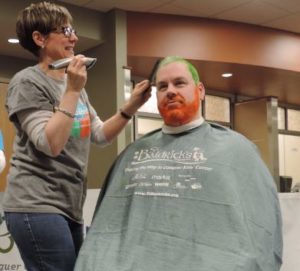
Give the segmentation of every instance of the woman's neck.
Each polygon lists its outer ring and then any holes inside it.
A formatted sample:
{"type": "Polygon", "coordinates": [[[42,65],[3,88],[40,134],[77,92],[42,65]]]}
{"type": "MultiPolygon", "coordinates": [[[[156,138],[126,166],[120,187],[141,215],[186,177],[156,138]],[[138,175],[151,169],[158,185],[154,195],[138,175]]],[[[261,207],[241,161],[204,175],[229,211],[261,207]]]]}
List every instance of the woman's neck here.
{"type": "Polygon", "coordinates": [[[65,78],[65,69],[53,70],[49,68],[49,63],[45,61],[41,62],[39,62],[39,66],[42,71],[48,76],[53,78],[57,80],[64,80],[65,78]]]}

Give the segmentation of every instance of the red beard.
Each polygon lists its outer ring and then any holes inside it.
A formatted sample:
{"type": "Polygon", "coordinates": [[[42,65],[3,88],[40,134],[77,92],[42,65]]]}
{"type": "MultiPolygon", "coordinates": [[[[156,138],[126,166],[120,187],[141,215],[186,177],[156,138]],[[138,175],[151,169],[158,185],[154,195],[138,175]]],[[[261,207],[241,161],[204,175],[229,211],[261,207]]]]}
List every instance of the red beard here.
{"type": "Polygon", "coordinates": [[[195,96],[194,100],[190,103],[185,102],[185,100],[181,95],[177,95],[171,99],[167,97],[162,101],[161,105],[158,106],[159,111],[166,125],[173,126],[179,126],[187,123],[191,121],[195,117],[198,112],[200,103],[199,91],[196,87],[195,92],[195,96]],[[177,101],[174,105],[169,102],[171,101],[177,101]]]}

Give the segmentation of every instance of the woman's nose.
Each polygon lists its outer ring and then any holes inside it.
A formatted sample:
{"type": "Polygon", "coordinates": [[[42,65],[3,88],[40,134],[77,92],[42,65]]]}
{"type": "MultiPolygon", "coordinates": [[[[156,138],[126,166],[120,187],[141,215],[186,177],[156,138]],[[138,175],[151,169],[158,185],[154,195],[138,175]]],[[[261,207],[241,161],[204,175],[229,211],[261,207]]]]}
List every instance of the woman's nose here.
{"type": "Polygon", "coordinates": [[[76,33],[71,33],[70,38],[69,36],[69,40],[77,42],[79,39],[76,33]]]}

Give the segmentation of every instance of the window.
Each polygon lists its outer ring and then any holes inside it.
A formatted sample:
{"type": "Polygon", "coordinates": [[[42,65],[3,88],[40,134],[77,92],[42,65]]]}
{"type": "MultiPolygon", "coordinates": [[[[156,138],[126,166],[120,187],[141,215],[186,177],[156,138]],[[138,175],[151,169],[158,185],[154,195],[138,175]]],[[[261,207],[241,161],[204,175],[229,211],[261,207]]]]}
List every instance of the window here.
{"type": "Polygon", "coordinates": [[[156,90],[156,87],[154,86],[151,87],[152,90],[150,99],[141,107],[139,108],[138,112],[149,113],[159,114],[159,112],[157,108],[156,90]]]}
{"type": "Polygon", "coordinates": [[[156,86],[152,86],[152,94],[150,98],[143,106],[139,108],[137,114],[136,113],[135,128],[135,138],[138,138],[149,132],[162,127],[163,123],[163,121],[161,117],[157,108],[156,90],[156,86]]]}
{"type": "Polygon", "coordinates": [[[293,131],[300,131],[300,110],[288,109],[287,112],[287,116],[288,122],[287,129],[293,131]]]}
{"type": "Polygon", "coordinates": [[[137,119],[136,127],[137,129],[136,134],[136,138],[138,138],[142,136],[147,133],[157,129],[161,128],[163,124],[163,120],[158,118],[152,118],[140,116],[138,116],[137,119]]]}
{"type": "Polygon", "coordinates": [[[230,123],[230,100],[229,98],[210,95],[206,95],[205,98],[205,119],[210,120],[208,121],[213,121],[225,123],[230,123]]]}
{"type": "Polygon", "coordinates": [[[285,109],[280,107],[279,106],[277,111],[278,125],[278,129],[283,130],[286,128],[285,121],[285,109]]]}

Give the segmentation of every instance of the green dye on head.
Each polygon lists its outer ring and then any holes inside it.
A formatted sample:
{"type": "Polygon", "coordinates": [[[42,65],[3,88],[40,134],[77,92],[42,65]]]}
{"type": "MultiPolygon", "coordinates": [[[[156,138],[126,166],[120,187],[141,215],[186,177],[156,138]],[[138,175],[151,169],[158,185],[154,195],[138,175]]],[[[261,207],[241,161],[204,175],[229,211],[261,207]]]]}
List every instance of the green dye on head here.
{"type": "Polygon", "coordinates": [[[177,56],[167,56],[169,57],[165,57],[160,63],[158,67],[157,71],[162,67],[175,62],[184,63],[187,67],[196,85],[200,82],[200,78],[197,70],[194,66],[193,64],[192,64],[188,61],[181,57],[177,56]]]}

